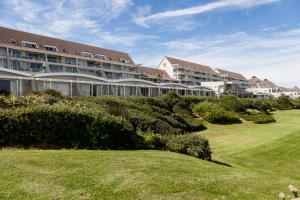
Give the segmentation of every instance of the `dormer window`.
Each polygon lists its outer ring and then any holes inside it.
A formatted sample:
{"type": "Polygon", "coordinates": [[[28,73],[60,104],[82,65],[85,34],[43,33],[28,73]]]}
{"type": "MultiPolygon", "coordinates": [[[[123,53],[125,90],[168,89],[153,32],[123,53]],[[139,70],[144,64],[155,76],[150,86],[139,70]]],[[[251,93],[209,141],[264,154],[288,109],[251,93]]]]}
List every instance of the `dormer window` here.
{"type": "Polygon", "coordinates": [[[17,40],[13,39],[10,39],[10,43],[14,45],[18,45],[18,44],[17,40]]]}
{"type": "Polygon", "coordinates": [[[48,45],[44,45],[45,49],[48,51],[58,52],[58,48],[54,46],[48,45]]]}
{"type": "Polygon", "coordinates": [[[97,54],[96,53],[95,57],[101,60],[106,60],[107,59],[105,55],[97,54]]]}
{"type": "Polygon", "coordinates": [[[38,48],[38,47],[37,43],[25,41],[22,41],[22,45],[25,47],[32,48],[38,48]]]}
{"type": "Polygon", "coordinates": [[[129,60],[120,58],[120,61],[123,63],[129,63],[129,60]]]}
{"type": "Polygon", "coordinates": [[[91,59],[93,56],[93,54],[89,52],[81,52],[82,56],[86,57],[90,57],[91,59]]]}

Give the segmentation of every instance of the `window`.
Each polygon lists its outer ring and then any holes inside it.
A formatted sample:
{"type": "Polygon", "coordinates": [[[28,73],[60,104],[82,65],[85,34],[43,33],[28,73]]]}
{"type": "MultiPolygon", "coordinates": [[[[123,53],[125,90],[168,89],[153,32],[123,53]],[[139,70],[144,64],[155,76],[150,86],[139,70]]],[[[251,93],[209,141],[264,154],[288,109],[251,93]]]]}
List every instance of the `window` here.
{"type": "Polygon", "coordinates": [[[6,49],[4,48],[0,48],[0,56],[6,56],[7,52],[6,54],[6,49]]]}
{"type": "Polygon", "coordinates": [[[20,58],[21,56],[21,51],[15,50],[9,50],[10,57],[20,58]]]}
{"type": "Polygon", "coordinates": [[[82,52],[82,56],[87,57],[93,57],[92,53],[86,52],[82,52]]]}
{"type": "Polygon", "coordinates": [[[11,64],[12,69],[17,70],[21,70],[21,62],[19,61],[13,60],[12,59],[11,64]]]}
{"type": "Polygon", "coordinates": [[[105,55],[97,54],[96,53],[95,57],[101,60],[106,60],[107,59],[105,55]]]}
{"type": "Polygon", "coordinates": [[[64,62],[65,60],[65,64],[70,64],[75,65],[76,64],[76,60],[72,58],[66,57],[65,56],[64,62]]]}
{"type": "Polygon", "coordinates": [[[57,47],[48,45],[46,45],[44,46],[47,51],[49,51],[58,52],[58,51],[57,47]]]}
{"type": "Polygon", "coordinates": [[[36,63],[30,63],[29,67],[31,72],[41,72],[42,70],[42,64],[36,63]]]}
{"type": "Polygon", "coordinates": [[[25,41],[22,41],[22,45],[25,47],[32,48],[38,48],[38,47],[37,43],[25,41]]]}
{"type": "Polygon", "coordinates": [[[18,44],[17,40],[13,39],[10,39],[10,43],[14,45],[18,45],[18,44]]]}
{"type": "Polygon", "coordinates": [[[66,67],[66,72],[71,73],[76,73],[77,71],[77,69],[72,67],[66,67]]]}
{"type": "Polygon", "coordinates": [[[120,61],[124,63],[129,63],[129,60],[120,58],[120,61]]]}
{"type": "Polygon", "coordinates": [[[7,60],[1,59],[0,60],[0,67],[3,68],[7,68],[7,60]]]}
{"type": "Polygon", "coordinates": [[[62,67],[60,66],[53,65],[49,65],[50,72],[62,72],[62,67]]]}
{"type": "Polygon", "coordinates": [[[48,62],[52,62],[56,63],[60,61],[59,60],[57,57],[49,56],[47,57],[48,61],[48,62]]]}

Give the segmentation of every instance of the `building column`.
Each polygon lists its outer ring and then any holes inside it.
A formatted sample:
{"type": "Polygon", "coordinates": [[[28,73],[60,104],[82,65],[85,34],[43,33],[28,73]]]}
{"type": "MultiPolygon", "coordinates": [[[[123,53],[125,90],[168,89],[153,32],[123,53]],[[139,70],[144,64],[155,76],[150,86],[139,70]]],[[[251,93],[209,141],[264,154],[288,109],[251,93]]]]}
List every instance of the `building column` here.
{"type": "Polygon", "coordinates": [[[72,80],[70,83],[70,96],[72,97],[73,96],[72,85],[72,80]]]}

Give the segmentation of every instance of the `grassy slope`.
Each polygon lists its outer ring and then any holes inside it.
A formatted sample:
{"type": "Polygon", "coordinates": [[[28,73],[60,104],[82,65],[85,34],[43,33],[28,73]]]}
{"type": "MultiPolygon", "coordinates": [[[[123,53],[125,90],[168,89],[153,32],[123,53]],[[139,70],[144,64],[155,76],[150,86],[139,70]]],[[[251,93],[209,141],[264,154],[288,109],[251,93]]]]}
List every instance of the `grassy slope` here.
{"type": "Polygon", "coordinates": [[[67,150],[63,151],[13,150],[0,150],[0,199],[131,199],[276,199],[278,191],[285,190],[288,184],[300,185],[300,111],[291,111],[277,112],[275,115],[277,122],[272,124],[262,125],[255,125],[250,122],[237,125],[208,125],[209,129],[201,133],[209,137],[214,153],[214,160],[232,165],[231,167],[204,161],[192,157],[169,152],[153,151],[87,151],[67,150]]]}

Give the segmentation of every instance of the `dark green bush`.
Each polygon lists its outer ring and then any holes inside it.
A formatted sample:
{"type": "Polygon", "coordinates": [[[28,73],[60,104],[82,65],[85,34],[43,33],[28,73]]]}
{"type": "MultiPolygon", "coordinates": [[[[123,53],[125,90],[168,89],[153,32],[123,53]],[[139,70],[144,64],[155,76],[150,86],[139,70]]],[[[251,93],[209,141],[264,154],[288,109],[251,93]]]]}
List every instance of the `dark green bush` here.
{"type": "Polygon", "coordinates": [[[226,110],[234,112],[243,112],[245,111],[245,107],[243,105],[237,98],[237,97],[229,95],[225,96],[223,96],[223,97],[219,99],[219,105],[226,110]]]}
{"type": "Polygon", "coordinates": [[[227,111],[221,107],[219,105],[207,102],[203,102],[194,106],[193,111],[205,120],[211,123],[222,124],[240,123],[240,121],[236,114],[232,112],[228,111],[227,111]]]}
{"type": "Polygon", "coordinates": [[[185,154],[200,158],[206,160],[211,160],[211,156],[212,152],[210,148],[208,140],[205,138],[200,136],[188,134],[184,135],[169,135],[163,139],[165,145],[165,149],[167,150],[185,154]]]}
{"type": "Polygon", "coordinates": [[[262,113],[260,114],[242,114],[241,117],[248,121],[251,121],[257,124],[264,124],[276,122],[276,121],[273,117],[273,116],[269,114],[262,113]]]}
{"type": "Polygon", "coordinates": [[[272,107],[272,108],[280,110],[286,110],[293,109],[294,106],[290,98],[286,96],[281,96],[277,98],[271,98],[267,99],[267,101],[272,107]]]}
{"type": "Polygon", "coordinates": [[[109,115],[104,115],[96,111],[83,109],[80,107],[71,107],[64,105],[49,106],[45,105],[31,108],[5,109],[0,109],[0,146],[19,146],[26,147],[35,146],[42,147],[53,146],[53,147],[74,148],[107,149],[134,148],[135,146],[134,141],[136,136],[127,120],[109,115]]]}
{"type": "Polygon", "coordinates": [[[300,109],[300,98],[293,100],[293,102],[291,102],[295,105],[294,106],[293,105],[294,109],[300,109]]]}
{"type": "MultiPolygon", "coordinates": [[[[186,109],[181,107],[182,105],[179,101],[173,108],[174,113],[175,113],[179,116],[180,116],[182,120],[184,120],[186,125],[187,125],[185,130],[189,132],[205,130],[207,128],[203,125],[203,121],[201,119],[193,117],[192,112],[190,109],[186,109]]],[[[192,105],[194,105],[193,102],[192,105]]]]}
{"type": "Polygon", "coordinates": [[[270,104],[265,100],[257,99],[256,99],[252,102],[251,107],[252,105],[251,109],[254,109],[265,112],[265,113],[269,113],[267,112],[274,110],[270,104]]]}
{"type": "Polygon", "coordinates": [[[179,95],[175,94],[177,93],[171,92],[169,93],[168,93],[165,95],[161,96],[161,98],[163,101],[164,102],[165,102],[168,107],[168,109],[171,113],[173,108],[173,107],[179,100],[180,102],[180,98],[179,95]]]}
{"type": "Polygon", "coordinates": [[[44,93],[48,95],[52,96],[56,98],[62,98],[63,96],[61,92],[54,89],[47,89],[47,91],[46,89],[44,93]]]}

